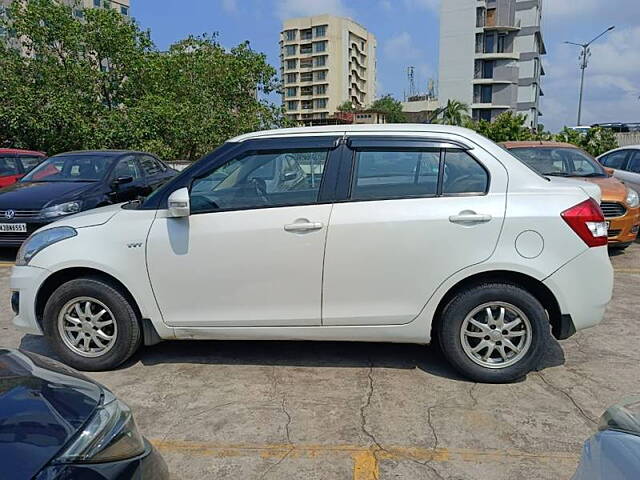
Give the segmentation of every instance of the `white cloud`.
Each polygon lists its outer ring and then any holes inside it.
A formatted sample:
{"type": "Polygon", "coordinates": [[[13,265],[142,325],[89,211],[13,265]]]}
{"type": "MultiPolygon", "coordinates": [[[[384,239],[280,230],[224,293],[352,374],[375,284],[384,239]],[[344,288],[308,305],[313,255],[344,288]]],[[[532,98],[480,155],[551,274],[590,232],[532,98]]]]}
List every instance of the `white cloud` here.
{"type": "Polygon", "coordinates": [[[229,13],[236,13],[238,10],[238,0],[222,0],[222,9],[229,13]]]}
{"type": "MultiPolygon", "coordinates": [[[[583,106],[582,124],[588,124],[618,121],[637,121],[640,110],[640,30],[637,26],[615,31],[592,46],[592,55],[585,76],[585,92],[583,106]]],[[[542,88],[545,93],[541,106],[544,117],[540,120],[554,131],[565,125],[572,125],[576,123],[580,71],[578,57],[579,49],[566,45],[557,47],[545,62],[545,69],[548,74],[543,80],[542,88]]]]}
{"type": "Polygon", "coordinates": [[[421,52],[415,45],[409,33],[405,31],[395,35],[383,42],[383,50],[385,55],[390,59],[394,59],[397,61],[413,60],[419,57],[421,52]]]}
{"type": "Polygon", "coordinates": [[[342,0],[278,0],[276,6],[277,13],[280,18],[284,19],[324,14],[332,14],[342,16],[350,16],[350,9],[345,6],[342,0]]]}

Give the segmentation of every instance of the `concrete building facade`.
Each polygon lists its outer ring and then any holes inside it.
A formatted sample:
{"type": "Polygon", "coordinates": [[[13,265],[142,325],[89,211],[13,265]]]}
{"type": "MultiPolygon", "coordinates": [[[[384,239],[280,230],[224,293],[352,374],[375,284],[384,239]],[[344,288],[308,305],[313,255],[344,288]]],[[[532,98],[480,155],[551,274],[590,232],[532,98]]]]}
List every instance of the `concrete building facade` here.
{"type": "Polygon", "coordinates": [[[373,102],[376,88],[376,37],[360,25],[350,19],[326,15],[316,16],[285,20],[280,36],[281,58],[281,72],[284,84],[283,102],[287,115],[294,120],[307,123],[312,120],[324,120],[337,111],[337,107],[347,101],[351,102],[356,109],[364,109],[373,102]]]}
{"type": "Polygon", "coordinates": [[[542,94],[539,81],[544,74],[541,58],[546,52],[541,30],[542,0],[442,0],[440,27],[439,104],[443,107],[449,99],[462,101],[470,105],[472,117],[476,120],[492,120],[501,113],[509,110],[526,115],[529,127],[537,128],[541,114],[539,105],[542,94]]]}

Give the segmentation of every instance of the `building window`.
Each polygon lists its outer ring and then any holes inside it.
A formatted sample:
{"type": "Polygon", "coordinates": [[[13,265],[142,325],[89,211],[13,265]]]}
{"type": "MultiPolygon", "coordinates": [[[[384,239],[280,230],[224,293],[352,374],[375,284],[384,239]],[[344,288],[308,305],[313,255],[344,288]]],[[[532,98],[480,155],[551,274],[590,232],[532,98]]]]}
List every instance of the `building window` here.
{"type": "Polygon", "coordinates": [[[489,35],[485,35],[484,38],[484,53],[493,53],[496,51],[494,50],[495,44],[495,35],[491,34],[489,35]]]}
{"type": "Polygon", "coordinates": [[[287,45],[285,49],[285,55],[288,56],[292,56],[296,54],[296,45],[287,45]]]}
{"type": "Polygon", "coordinates": [[[315,72],[316,79],[317,81],[321,81],[326,79],[326,70],[321,71],[315,72]]]}
{"type": "Polygon", "coordinates": [[[101,0],[93,0],[93,3],[94,7],[100,7],[101,5],[101,0]]]}
{"type": "Polygon", "coordinates": [[[290,73],[286,75],[286,83],[296,83],[297,79],[297,74],[295,73],[290,73]]]}
{"type": "Polygon", "coordinates": [[[313,65],[313,59],[311,58],[307,58],[305,59],[301,59],[300,63],[300,67],[303,68],[311,68],[313,65]]]}
{"type": "Polygon", "coordinates": [[[482,7],[478,7],[476,10],[476,27],[484,27],[485,25],[485,9],[482,7]]]}
{"type": "Polygon", "coordinates": [[[491,122],[492,116],[491,109],[484,109],[479,111],[479,119],[484,121],[491,122]]]}
{"type": "Polygon", "coordinates": [[[107,0],[104,0],[103,4],[103,8],[108,9],[112,8],[111,7],[111,2],[107,0]]]}
{"type": "Polygon", "coordinates": [[[316,42],[312,45],[314,45],[314,52],[319,53],[317,52],[322,52],[326,51],[326,41],[321,41],[323,42],[316,42]]]}
{"type": "Polygon", "coordinates": [[[121,6],[120,9],[121,14],[125,16],[128,16],[129,14],[129,8],[125,6],[121,6]]]}
{"type": "Polygon", "coordinates": [[[311,82],[313,79],[313,73],[311,72],[302,72],[300,76],[301,82],[311,82]]]}
{"type": "Polygon", "coordinates": [[[291,111],[294,111],[298,109],[298,102],[296,101],[288,101],[287,104],[287,109],[291,111]]]}
{"type": "Polygon", "coordinates": [[[301,108],[304,110],[308,110],[313,109],[313,101],[311,100],[306,100],[301,102],[301,108]]]}
{"type": "Polygon", "coordinates": [[[84,17],[84,14],[82,10],[80,9],[74,9],[73,12],[74,17],[78,18],[80,19],[84,17]]]}
{"type": "Polygon", "coordinates": [[[315,65],[316,67],[325,66],[326,64],[327,56],[317,56],[319,57],[315,57],[315,65]]]}
{"type": "Polygon", "coordinates": [[[301,30],[300,32],[300,36],[301,40],[308,40],[312,39],[313,35],[312,34],[312,30],[310,29],[306,29],[308,30],[301,30]]]}
{"type": "Polygon", "coordinates": [[[296,30],[287,30],[286,32],[285,30],[285,35],[286,41],[294,41],[296,38],[296,30]]]}
{"type": "Polygon", "coordinates": [[[482,74],[483,74],[482,78],[487,79],[492,79],[494,74],[494,68],[495,62],[493,61],[486,61],[486,59],[483,63],[483,69],[482,74]]]}
{"type": "Polygon", "coordinates": [[[313,87],[311,86],[306,86],[301,88],[301,96],[311,96],[313,93],[313,87]]]}
{"type": "Polygon", "coordinates": [[[326,108],[327,104],[327,99],[316,99],[315,102],[315,108],[320,109],[326,108]]]}
{"type": "Polygon", "coordinates": [[[481,90],[480,99],[481,103],[491,103],[492,101],[492,86],[490,85],[483,85],[481,86],[481,90]]]}
{"type": "Polygon", "coordinates": [[[288,87],[286,90],[286,96],[289,97],[295,97],[297,93],[297,87],[288,87]]]}
{"type": "Polygon", "coordinates": [[[503,53],[507,50],[505,50],[506,42],[506,35],[504,34],[499,34],[497,40],[497,52],[499,53],[503,53]]]}
{"type": "Polygon", "coordinates": [[[323,37],[326,35],[326,31],[327,25],[320,25],[322,26],[318,26],[314,27],[315,33],[315,37],[323,37]]]}
{"type": "Polygon", "coordinates": [[[295,69],[297,66],[297,60],[295,59],[290,59],[286,61],[286,69],[288,70],[295,69]]]}
{"type": "Polygon", "coordinates": [[[476,34],[476,50],[475,48],[476,53],[481,53],[483,52],[484,40],[484,34],[480,33],[476,34]]]}
{"type": "Polygon", "coordinates": [[[325,85],[316,85],[315,88],[315,94],[319,95],[326,94],[327,86],[325,85]]]}
{"type": "Polygon", "coordinates": [[[300,46],[300,53],[303,54],[307,54],[312,53],[312,44],[306,44],[300,46]]]}

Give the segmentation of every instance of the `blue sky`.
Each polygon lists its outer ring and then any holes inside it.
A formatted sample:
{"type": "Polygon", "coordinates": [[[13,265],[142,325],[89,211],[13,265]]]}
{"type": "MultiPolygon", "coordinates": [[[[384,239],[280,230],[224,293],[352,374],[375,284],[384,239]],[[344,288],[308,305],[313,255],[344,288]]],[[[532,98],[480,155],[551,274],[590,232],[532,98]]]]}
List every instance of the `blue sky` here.
{"type": "MultiPolygon", "coordinates": [[[[153,39],[158,47],[163,49],[187,35],[218,32],[220,42],[228,48],[248,39],[253,49],[265,53],[271,65],[279,66],[278,36],[283,18],[323,13],[330,13],[348,16],[362,24],[376,35],[378,42],[378,94],[391,94],[401,100],[407,87],[406,70],[409,65],[415,66],[418,86],[424,90],[430,77],[437,79],[438,55],[438,20],[439,0],[132,0],[132,14],[143,28],[151,29],[153,39]]],[[[543,60],[547,74],[543,81],[542,122],[552,130],[575,124],[578,92],[578,48],[562,44],[564,40],[579,42],[587,41],[612,24],[617,28],[593,47],[593,56],[587,72],[583,120],[586,124],[614,121],[640,121],[640,0],[545,0],[543,11],[543,31],[549,54],[543,60]]]]}

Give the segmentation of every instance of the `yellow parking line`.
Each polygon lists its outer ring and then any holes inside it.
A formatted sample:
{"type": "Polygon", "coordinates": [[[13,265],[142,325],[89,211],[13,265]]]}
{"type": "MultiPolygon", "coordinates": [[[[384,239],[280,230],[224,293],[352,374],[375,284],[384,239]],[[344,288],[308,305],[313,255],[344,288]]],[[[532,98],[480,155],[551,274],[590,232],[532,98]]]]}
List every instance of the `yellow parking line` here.
{"type": "Polygon", "coordinates": [[[13,262],[4,262],[0,261],[0,268],[9,268],[14,266],[16,264],[13,262]]]}
{"type": "Polygon", "coordinates": [[[625,273],[636,274],[640,274],[640,269],[636,268],[617,268],[613,270],[615,271],[613,272],[620,273],[625,273]]]}
{"type": "Polygon", "coordinates": [[[288,444],[222,444],[188,441],[152,439],[151,443],[162,453],[173,453],[217,458],[240,457],[256,457],[279,460],[285,455],[289,458],[303,458],[314,459],[324,456],[331,458],[342,457],[351,458],[353,462],[353,480],[379,480],[379,460],[413,460],[421,462],[443,462],[456,461],[476,463],[480,461],[520,461],[531,460],[550,463],[561,462],[575,465],[579,457],[578,453],[548,452],[534,453],[515,450],[490,450],[451,448],[430,448],[389,446],[383,450],[348,444],[330,445],[305,444],[292,446],[288,444]]]}

